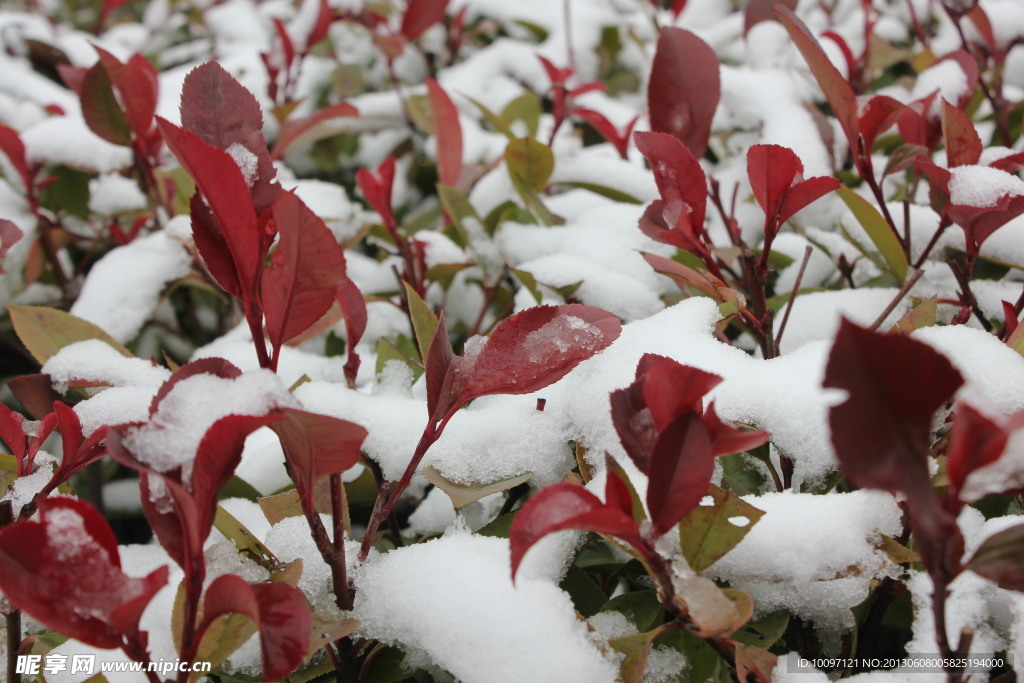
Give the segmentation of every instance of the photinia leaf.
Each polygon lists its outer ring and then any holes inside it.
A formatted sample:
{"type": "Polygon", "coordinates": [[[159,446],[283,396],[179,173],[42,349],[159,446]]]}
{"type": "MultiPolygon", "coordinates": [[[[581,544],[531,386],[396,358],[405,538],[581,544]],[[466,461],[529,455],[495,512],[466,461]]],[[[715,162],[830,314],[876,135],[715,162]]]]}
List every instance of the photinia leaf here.
{"type": "Polygon", "coordinates": [[[443,311],[436,324],[433,336],[424,359],[424,366],[426,378],[428,413],[432,420],[439,420],[453,408],[454,401],[458,398],[451,392],[450,385],[446,387],[446,381],[453,359],[453,355],[443,311]]]}
{"type": "Polygon", "coordinates": [[[902,317],[897,322],[890,331],[905,334],[909,334],[916,330],[936,324],[938,299],[937,295],[932,295],[902,317]]]}
{"type": "Polygon", "coordinates": [[[509,142],[506,148],[504,157],[507,165],[509,174],[518,179],[528,188],[536,193],[543,190],[552,174],[554,167],[554,155],[548,146],[531,138],[515,138],[509,142]]]}
{"type": "Polygon", "coordinates": [[[741,294],[728,286],[725,282],[710,273],[698,271],[682,264],[677,261],[652,253],[642,252],[642,256],[655,271],[673,279],[684,292],[690,287],[721,303],[743,298],[741,294]]]}
{"type": "Polygon", "coordinates": [[[138,632],[138,622],[143,610],[155,593],[167,583],[168,567],[161,567],[144,578],[130,578],[121,571],[117,540],[108,523],[91,505],[73,498],[60,497],[40,501],[36,518],[21,520],[0,530],[0,588],[11,603],[51,629],[95,647],[108,649],[120,647],[124,643],[145,643],[145,634],[138,632]]]}
{"type": "Polygon", "coordinates": [[[354,388],[360,364],[360,357],[356,348],[366,330],[368,319],[368,314],[365,300],[362,293],[351,279],[346,276],[338,285],[335,292],[335,296],[341,307],[345,321],[347,361],[343,369],[350,388],[354,388]]]}
{"type": "Polygon", "coordinates": [[[439,324],[438,317],[424,300],[418,295],[413,287],[407,283],[403,282],[409,308],[409,315],[416,338],[421,360],[425,364],[432,341],[435,337],[435,333],[439,324]]]}
{"type": "Polygon", "coordinates": [[[714,470],[714,452],[707,428],[697,413],[689,412],[677,417],[659,433],[651,454],[646,500],[655,534],[660,536],[672,528],[695,507],[707,493],[714,470]]]}
{"type": "Polygon", "coordinates": [[[983,148],[982,143],[969,116],[960,109],[943,99],[941,114],[941,121],[947,156],[948,167],[952,169],[957,166],[978,164],[983,148]]]}
{"type": "MultiPolygon", "coordinates": [[[[0,153],[7,157],[8,162],[17,174],[16,179],[4,171],[4,175],[10,183],[19,180],[21,185],[19,189],[23,192],[28,192],[32,186],[33,173],[28,163],[25,148],[17,131],[0,123],[0,153]]],[[[0,243],[9,246],[10,235],[0,235],[0,243]]],[[[4,219],[5,224],[11,222],[4,219]]]]}
{"type": "Polygon", "coordinates": [[[7,310],[18,338],[40,365],[44,365],[49,359],[64,347],[79,341],[97,339],[106,343],[126,357],[133,357],[129,351],[100,328],[92,323],[60,310],[42,306],[8,306],[7,310]]]}
{"type": "Polygon", "coordinates": [[[393,224],[392,194],[395,172],[395,157],[389,156],[379,167],[376,175],[364,167],[357,172],[356,179],[360,190],[372,208],[380,215],[386,224],[390,220],[393,224]]]}
{"type": "Polygon", "coordinates": [[[360,112],[352,105],[345,102],[339,102],[320,109],[308,117],[297,119],[290,118],[285,121],[277,138],[271,156],[272,160],[280,158],[296,147],[302,144],[309,144],[318,140],[336,134],[333,128],[322,124],[333,119],[358,117],[360,112]]]}
{"type": "Polygon", "coordinates": [[[432,484],[443,491],[450,498],[454,508],[458,509],[490,495],[511,489],[528,481],[533,476],[533,472],[527,472],[523,474],[491,482],[469,483],[462,483],[453,481],[444,476],[441,472],[432,466],[428,466],[422,470],[421,474],[432,484]]]}
{"type": "Polygon", "coordinates": [[[735,660],[738,680],[745,681],[749,683],[771,683],[773,679],[773,672],[778,663],[778,656],[765,649],[733,641],[735,652],[735,660]]]}
{"type": "Polygon", "coordinates": [[[792,186],[802,178],[803,168],[801,160],[791,149],[777,145],[758,144],[750,147],[747,154],[747,174],[756,200],[769,219],[777,216],[783,200],[792,186]]]}
{"type": "Polygon", "coordinates": [[[750,595],[740,590],[719,588],[712,580],[697,575],[674,580],[677,592],[675,600],[680,603],[687,612],[692,623],[692,632],[700,638],[709,638],[727,636],[741,628],[749,621],[753,611],[753,601],[750,595]]]}
{"type": "Polygon", "coordinates": [[[635,117],[629,122],[621,133],[603,114],[587,108],[577,107],[572,110],[572,115],[584,121],[591,126],[607,141],[613,145],[622,159],[627,159],[628,145],[633,130],[640,117],[635,117]]]}
{"type": "Polygon", "coordinates": [[[290,408],[282,409],[285,418],[270,425],[280,439],[286,459],[294,474],[295,483],[306,510],[313,510],[315,486],[318,480],[332,474],[340,474],[354,466],[361,456],[360,448],[367,435],[366,429],[357,424],[333,417],[290,408]]]}
{"type": "Polygon", "coordinates": [[[978,247],[997,230],[1011,220],[1024,213],[1024,195],[1007,194],[999,198],[994,206],[984,207],[978,207],[953,204],[949,204],[947,209],[948,215],[955,223],[963,228],[974,249],[978,247]]]}
{"type": "Polygon", "coordinates": [[[276,352],[283,344],[304,332],[321,318],[334,303],[337,289],[346,278],[346,263],[343,251],[323,221],[315,214],[293,192],[280,192],[270,208],[270,223],[280,236],[279,244],[272,254],[269,266],[263,271],[261,289],[268,336],[276,352]]]}
{"type": "Polygon", "coordinates": [[[858,143],[858,131],[859,127],[857,98],[852,87],[828,58],[817,41],[802,20],[797,17],[794,11],[784,6],[777,6],[774,11],[803,56],[838,120],[856,159],[862,155],[858,143]]]}
{"type": "Polygon", "coordinates": [[[53,408],[62,440],[62,458],[59,466],[43,491],[49,492],[69,480],[71,476],[106,454],[106,449],[103,443],[109,428],[105,425],[94,431],[88,438],[83,440],[82,427],[76,412],[61,401],[54,401],[53,408]]]}
{"type": "Polygon", "coordinates": [[[241,169],[233,158],[226,152],[205,142],[197,136],[158,117],[158,125],[168,146],[195,182],[204,202],[195,197],[192,202],[193,232],[197,247],[213,276],[225,290],[244,300],[248,300],[252,295],[265,252],[263,243],[265,238],[258,224],[252,196],[241,169]],[[205,220],[197,221],[197,207],[207,208],[212,221],[205,220]]]}
{"type": "Polygon", "coordinates": [[[82,114],[87,125],[91,131],[108,142],[122,146],[130,146],[132,141],[131,127],[125,114],[116,98],[110,77],[102,62],[98,61],[87,70],[82,78],[80,94],[82,114]]]}
{"type": "Polygon", "coordinates": [[[62,397],[53,389],[50,377],[42,373],[32,373],[12,378],[7,381],[7,386],[33,419],[40,420],[53,411],[53,403],[62,397]]]}
{"type": "Polygon", "coordinates": [[[416,40],[429,28],[439,21],[443,19],[450,0],[410,0],[402,19],[400,33],[409,41],[416,40]]]}
{"type": "Polygon", "coordinates": [[[671,135],[683,142],[695,158],[701,158],[706,152],[713,118],[720,98],[719,60],[714,50],[694,34],[681,28],[665,27],[660,32],[647,91],[648,105],[651,130],[671,135]]]}
{"type": "Polygon", "coordinates": [[[211,61],[197,67],[188,73],[182,86],[181,105],[181,117],[182,127],[209,145],[227,152],[243,172],[257,214],[263,213],[274,201],[281,188],[274,178],[276,174],[263,134],[263,119],[261,109],[255,97],[216,61],[211,61]]]}
{"type": "Polygon", "coordinates": [[[849,188],[841,187],[836,192],[854,215],[884,259],[895,276],[901,283],[906,280],[909,264],[907,255],[893,231],[882,215],[871,203],[849,188]]]}
{"type": "Polygon", "coordinates": [[[482,396],[493,394],[522,394],[535,392],[559,380],[579,364],[610,345],[621,333],[621,324],[616,316],[600,309],[579,304],[559,306],[540,306],[527,309],[502,321],[490,337],[474,337],[467,341],[463,356],[454,358],[445,381],[447,389],[440,392],[457,396],[452,409],[482,396]]]}
{"type": "Polygon", "coordinates": [[[773,11],[776,6],[781,5],[786,7],[791,10],[795,11],[799,0],[748,0],[744,10],[744,37],[756,24],[766,21],[779,21],[773,11]]]}
{"type": "Polygon", "coordinates": [[[872,154],[876,139],[880,135],[898,122],[902,116],[915,113],[902,103],[890,97],[884,96],[876,96],[868,100],[859,119],[859,132],[863,142],[865,153],[872,154]]]}
{"type": "Polygon", "coordinates": [[[1011,433],[1024,424],[1024,414],[1012,418],[1006,426],[1000,421],[995,421],[968,404],[961,402],[955,407],[955,418],[950,434],[950,441],[947,453],[947,468],[951,486],[950,494],[956,497],[972,472],[995,462],[1001,457],[1007,445],[1011,433]]]}
{"type": "Polygon", "coordinates": [[[214,526],[222,535],[233,543],[239,552],[258,564],[268,569],[274,569],[280,564],[273,553],[248,529],[235,517],[218,504],[214,519],[214,526]]]}
{"type": "Polygon", "coordinates": [[[134,55],[126,64],[98,46],[94,46],[102,66],[122,106],[125,118],[136,141],[144,141],[152,129],[157,105],[158,86],[156,70],[142,55],[134,55]]]}
{"type": "Polygon", "coordinates": [[[594,495],[582,487],[567,483],[557,483],[543,489],[528,500],[517,513],[509,530],[512,576],[514,580],[521,562],[527,551],[544,536],[559,531],[571,529],[594,532],[612,536],[628,543],[644,554],[648,552],[637,525],[632,516],[618,508],[605,505],[594,495]]]}
{"type": "Polygon", "coordinates": [[[437,141],[439,183],[459,188],[459,180],[462,170],[463,141],[461,127],[458,116],[458,109],[447,94],[433,78],[426,78],[428,97],[432,113],[435,137],[437,141]]]}
{"type": "Polygon", "coordinates": [[[56,415],[51,413],[45,417],[34,431],[30,441],[29,437],[30,427],[22,416],[0,402],[0,441],[5,443],[15,459],[17,476],[24,476],[32,473],[34,458],[49,435],[57,425],[56,415]]]}
{"type": "Polygon", "coordinates": [[[2,260],[11,247],[12,247],[24,237],[24,233],[12,221],[5,219],[0,219],[0,276],[5,272],[2,265],[2,260]]]}
{"type": "Polygon", "coordinates": [[[996,533],[985,540],[964,567],[994,583],[1003,589],[1017,591],[1024,591],[1024,524],[1019,524],[996,533]]]}
{"type": "Polygon", "coordinates": [[[711,436],[715,457],[725,455],[753,450],[767,442],[770,436],[768,432],[760,429],[746,430],[740,429],[725,423],[718,416],[713,402],[707,409],[703,418],[711,436]]]}
{"type": "Polygon", "coordinates": [[[249,585],[239,576],[227,574],[217,578],[206,590],[203,603],[203,620],[196,632],[203,634],[217,618],[230,614],[241,614],[252,620],[258,627],[263,667],[263,681],[282,680],[299,666],[305,657],[309,646],[309,636],[312,626],[312,616],[306,599],[298,589],[283,583],[265,583],[249,585]]]}
{"type": "MultiPolygon", "coordinates": [[[[704,230],[707,195],[706,176],[697,160],[687,147],[678,140],[667,134],[643,132],[634,135],[634,140],[640,152],[650,161],[662,202],[660,211],[667,215],[671,212],[680,217],[666,226],[671,233],[678,227],[687,240],[695,241],[704,230]]],[[[666,241],[666,236],[657,237],[645,230],[648,235],[659,241],[666,241]]],[[[668,242],[686,248],[688,243],[668,242]]]]}
{"type": "Polygon", "coordinates": [[[724,556],[741,541],[765,513],[746,502],[731,492],[710,484],[706,494],[712,498],[706,505],[704,499],[678,523],[681,550],[691,569],[699,574],[724,556]]]}

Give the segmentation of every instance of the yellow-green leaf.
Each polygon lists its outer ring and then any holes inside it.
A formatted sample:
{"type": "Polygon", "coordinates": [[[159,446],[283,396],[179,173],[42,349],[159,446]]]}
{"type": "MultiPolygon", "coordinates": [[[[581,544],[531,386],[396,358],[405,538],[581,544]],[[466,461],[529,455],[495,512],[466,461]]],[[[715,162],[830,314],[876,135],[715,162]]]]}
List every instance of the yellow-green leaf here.
{"type": "Polygon", "coordinates": [[[66,312],[51,308],[39,306],[9,306],[8,311],[17,336],[41,366],[64,347],[76,342],[97,339],[106,343],[127,357],[132,357],[131,353],[122,345],[96,325],[66,312]]]}
{"type": "Polygon", "coordinates": [[[874,244],[896,278],[902,283],[906,280],[909,265],[906,253],[892,229],[877,209],[865,199],[849,188],[841,187],[836,191],[846,204],[874,244]]]}
{"type": "Polygon", "coordinates": [[[517,177],[530,189],[537,193],[544,188],[554,169],[554,157],[550,147],[532,138],[516,138],[507,145],[505,153],[505,159],[510,175],[517,177]]]}
{"type": "Polygon", "coordinates": [[[731,492],[713,485],[709,489],[708,496],[679,523],[680,546],[683,554],[693,570],[698,573],[711,566],[740,542],[764,513],[731,492]]]}
{"type": "Polygon", "coordinates": [[[527,472],[521,475],[489,483],[462,484],[450,480],[445,477],[436,469],[431,466],[424,469],[422,473],[427,480],[446,493],[452,501],[454,508],[460,508],[490,495],[507,490],[524,483],[533,476],[533,472],[527,472]]]}
{"type": "Polygon", "coordinates": [[[894,326],[891,331],[905,334],[909,334],[915,330],[935,325],[937,318],[937,296],[933,295],[921,303],[902,317],[894,326]]]}
{"type": "Polygon", "coordinates": [[[214,522],[214,526],[218,531],[235,544],[236,548],[255,562],[268,569],[272,569],[278,565],[278,560],[269,549],[232,515],[222,507],[218,505],[214,522]]]}
{"type": "Polygon", "coordinates": [[[429,347],[435,333],[438,323],[438,318],[427,304],[408,283],[402,283],[406,291],[411,321],[414,329],[421,361],[425,363],[429,347]]]}

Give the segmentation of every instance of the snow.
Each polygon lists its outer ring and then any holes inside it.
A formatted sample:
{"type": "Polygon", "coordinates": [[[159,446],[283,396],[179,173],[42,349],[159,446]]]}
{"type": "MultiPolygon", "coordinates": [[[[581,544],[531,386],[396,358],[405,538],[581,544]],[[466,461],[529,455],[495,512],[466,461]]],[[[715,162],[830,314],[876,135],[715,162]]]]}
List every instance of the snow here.
{"type": "Polygon", "coordinates": [[[161,232],[157,232],[112,250],[96,263],[86,278],[79,296],[70,313],[96,324],[122,343],[132,341],[153,314],[168,284],[188,275],[192,267],[192,259],[182,244],[161,232]],[[125,286],[125,282],[132,282],[132,287],[125,286]]]}
{"type": "Polygon", "coordinates": [[[113,215],[142,210],[147,207],[147,198],[139,188],[137,183],[131,179],[117,174],[107,173],[89,181],[89,210],[100,215],[113,215]]]}
{"type": "Polygon", "coordinates": [[[193,462],[201,440],[210,426],[223,417],[230,415],[263,415],[277,407],[294,405],[294,402],[277,376],[267,370],[244,373],[236,379],[224,379],[213,375],[202,373],[178,381],[164,397],[157,410],[146,424],[126,428],[122,442],[139,460],[160,472],[168,472],[181,466],[183,482],[190,481],[193,462]]]}
{"type": "Polygon", "coordinates": [[[967,76],[957,61],[950,59],[935,64],[919,74],[910,95],[911,100],[918,100],[938,91],[932,111],[937,115],[940,110],[942,100],[956,104],[967,92],[968,85],[967,76]]]}
{"type": "Polygon", "coordinates": [[[101,172],[113,172],[129,166],[132,162],[132,154],[130,148],[115,145],[100,138],[88,129],[83,119],[71,116],[47,118],[22,132],[21,137],[30,161],[62,163],[72,167],[101,172]]]}
{"type": "Polygon", "coordinates": [[[985,208],[997,206],[1000,199],[1007,196],[1016,196],[1024,194],[1024,182],[1016,176],[1001,170],[982,166],[968,166],[957,166],[951,170],[952,177],[949,184],[951,204],[985,208]]]}
{"type": "Polygon", "coordinates": [[[64,394],[72,382],[83,382],[101,384],[117,387],[158,387],[171,376],[170,371],[147,360],[126,356],[105,342],[95,339],[73,343],[61,349],[44,364],[42,371],[49,376],[57,392],[64,394]]]}
{"type": "MultiPolygon", "coordinates": [[[[870,326],[894,299],[899,291],[893,288],[861,288],[863,289],[814,292],[799,295],[794,302],[787,303],[774,318],[774,330],[777,335],[787,311],[792,307],[786,326],[781,347],[784,354],[815,340],[833,339],[843,317],[862,326],[870,326]]],[[[904,297],[891,313],[887,315],[879,329],[886,330],[893,326],[913,306],[909,298],[904,297]]]]}
{"type": "Polygon", "coordinates": [[[355,615],[363,623],[358,634],[424,651],[431,661],[460,680],[504,682],[536,680],[594,683],[615,681],[617,670],[577,616],[568,595],[548,581],[521,577],[514,586],[510,578],[507,540],[474,536],[456,529],[439,539],[395,550],[364,566],[358,574],[355,615]]]}

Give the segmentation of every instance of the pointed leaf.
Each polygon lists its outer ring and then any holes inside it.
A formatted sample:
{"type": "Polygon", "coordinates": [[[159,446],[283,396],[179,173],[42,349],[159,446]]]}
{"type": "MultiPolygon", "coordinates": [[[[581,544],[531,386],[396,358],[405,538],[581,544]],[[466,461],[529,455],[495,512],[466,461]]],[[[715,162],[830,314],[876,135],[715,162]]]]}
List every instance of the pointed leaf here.
{"type": "Polygon", "coordinates": [[[103,67],[123,107],[125,117],[134,137],[138,141],[143,141],[152,128],[156,109],[158,88],[156,71],[144,57],[135,54],[125,65],[108,52],[97,46],[93,46],[103,67]]]}
{"type": "Polygon", "coordinates": [[[779,210],[779,224],[784,223],[802,209],[829,193],[839,189],[842,185],[838,179],[826,176],[807,179],[798,183],[788,192],[779,210]]]}
{"type": "Polygon", "coordinates": [[[875,96],[868,101],[859,119],[859,131],[863,141],[865,153],[872,154],[877,137],[897,123],[900,117],[912,111],[904,104],[890,97],[884,96],[875,96]]]}
{"type": "Polygon", "coordinates": [[[795,12],[799,0],[748,0],[744,12],[744,37],[756,24],[766,21],[776,21],[778,20],[773,10],[777,5],[782,5],[795,12]]]}
{"type": "Polygon", "coordinates": [[[930,326],[935,325],[937,320],[937,309],[938,299],[936,295],[932,295],[902,317],[889,332],[893,332],[897,331],[908,335],[915,330],[930,326]]]}
{"type": "Polygon", "coordinates": [[[443,18],[450,0],[410,0],[402,19],[400,33],[409,41],[413,41],[420,37],[425,31],[443,18]]]}
{"type": "Polygon", "coordinates": [[[983,149],[982,143],[969,116],[960,109],[943,100],[941,114],[941,121],[949,169],[963,165],[974,165],[978,163],[983,149]]]}
{"type": "MultiPolygon", "coordinates": [[[[638,149],[650,161],[659,192],[667,208],[671,208],[673,204],[679,204],[689,216],[688,224],[692,227],[690,237],[703,231],[706,210],[707,192],[706,176],[697,160],[687,147],[671,136],[661,133],[637,133],[634,137],[638,149]]],[[[669,224],[669,229],[676,227],[669,224]]]]}
{"type": "Polygon", "coordinates": [[[725,555],[740,542],[765,513],[744,501],[730,491],[711,485],[705,498],[710,497],[706,505],[704,500],[684,517],[678,525],[681,551],[693,571],[699,573],[711,566],[725,555]]]}
{"type": "Polygon", "coordinates": [[[463,146],[461,126],[459,121],[457,108],[448,95],[433,78],[427,78],[428,95],[433,118],[435,136],[437,140],[439,182],[442,184],[457,187],[462,170],[462,160],[463,146]]]}
{"type": "Polygon", "coordinates": [[[858,108],[856,96],[851,86],[829,59],[803,21],[796,16],[795,12],[787,7],[776,7],[774,11],[803,56],[838,120],[856,159],[861,153],[858,142],[858,108]]]}
{"type": "Polygon", "coordinates": [[[610,345],[622,331],[618,317],[598,308],[576,304],[558,306],[542,306],[530,308],[503,320],[489,338],[475,337],[467,341],[464,355],[453,360],[450,370],[450,389],[458,398],[455,405],[460,406],[475,398],[491,394],[524,394],[539,390],[562,378],[580,363],[610,345]]]}
{"type": "Polygon", "coordinates": [[[409,308],[409,314],[416,337],[421,360],[425,363],[429,349],[435,336],[438,325],[438,317],[412,286],[407,283],[403,282],[409,308]]]}
{"type": "Polygon", "coordinates": [[[81,85],[81,106],[83,118],[91,131],[108,142],[116,145],[127,146],[131,144],[131,128],[127,118],[115,96],[110,77],[102,63],[99,61],[85,72],[81,85]]]}
{"type": "Polygon", "coordinates": [[[836,192],[851,211],[870,238],[894,274],[901,283],[905,281],[909,267],[908,259],[896,235],[877,209],[865,199],[852,190],[841,186],[836,192]]]}
{"type": "Polygon", "coordinates": [[[1024,591],[1024,524],[1019,524],[994,534],[985,540],[964,567],[994,583],[1003,589],[1017,591],[1024,591]]]}
{"type": "MultiPolygon", "coordinates": [[[[27,160],[25,147],[17,131],[0,123],[0,153],[6,156],[9,163],[14,170],[21,185],[20,190],[26,193],[32,186],[32,179],[33,175],[27,160]]],[[[7,245],[10,235],[0,235],[0,243],[7,245]]],[[[8,178],[9,182],[14,182],[16,178],[8,178]]]]}
{"type": "Polygon", "coordinates": [[[97,326],[73,315],[56,309],[39,306],[8,306],[8,311],[17,336],[40,365],[44,365],[49,359],[64,347],[79,341],[97,339],[106,343],[126,357],[132,357],[131,353],[122,345],[97,326]]]}
{"type": "Polygon", "coordinates": [[[706,151],[711,130],[711,125],[720,97],[719,60],[714,50],[694,34],[681,28],[667,27],[661,29],[651,72],[647,93],[651,131],[670,134],[683,142],[696,159],[702,157],[706,151]]]}
{"type": "Polygon", "coordinates": [[[427,466],[421,473],[429,482],[444,492],[451,500],[454,507],[458,509],[493,494],[508,490],[526,482],[534,476],[532,472],[492,482],[467,484],[453,481],[447,478],[432,466],[427,466]]]}
{"type": "Polygon", "coordinates": [[[244,174],[257,215],[271,206],[281,188],[274,179],[276,172],[273,166],[262,131],[263,127],[262,111],[255,97],[216,61],[210,61],[190,71],[184,80],[181,98],[181,126],[209,145],[227,152],[245,170],[244,174]]]}
{"type": "Polygon", "coordinates": [[[998,460],[1005,450],[1010,435],[1002,426],[968,404],[961,402],[956,406],[954,423],[947,453],[947,469],[953,492],[958,492],[972,472],[998,460]]]}
{"type": "Polygon", "coordinates": [[[291,150],[301,145],[309,144],[336,134],[336,128],[326,123],[335,119],[354,118],[359,116],[358,110],[352,105],[346,102],[340,102],[316,110],[312,115],[299,119],[290,118],[285,121],[276,140],[271,158],[276,159],[283,157],[291,150]]]}
{"type": "Polygon", "coordinates": [[[570,529],[595,532],[615,537],[632,545],[642,553],[647,552],[638,527],[631,516],[619,509],[607,506],[591,493],[582,487],[566,483],[558,483],[545,488],[530,498],[516,514],[510,530],[511,567],[513,580],[526,553],[535,543],[548,534],[570,529]]]}
{"type": "Polygon", "coordinates": [[[655,534],[662,535],[668,531],[699,504],[700,500],[707,494],[714,468],[714,450],[706,427],[697,413],[689,412],[675,419],[660,432],[652,452],[646,500],[655,534]]]}
{"type": "Polygon", "coordinates": [[[527,187],[535,192],[540,192],[546,185],[554,169],[554,157],[550,148],[542,143],[531,138],[516,138],[509,142],[505,151],[505,160],[508,168],[509,174],[518,179],[527,187]]]}
{"type": "Polygon", "coordinates": [[[360,364],[360,357],[356,349],[366,330],[368,322],[368,314],[365,300],[362,293],[351,279],[345,276],[336,288],[335,296],[341,307],[344,317],[346,333],[346,346],[347,360],[343,370],[350,388],[354,388],[360,364]]]}
{"type": "MultiPolygon", "coordinates": [[[[751,146],[747,154],[747,174],[756,200],[769,219],[777,218],[782,203],[790,189],[802,177],[803,165],[800,159],[791,149],[777,145],[766,145],[761,144],[751,146]]],[[[783,222],[780,218],[778,224],[783,222]]]]}
{"type": "Polygon", "coordinates": [[[735,657],[738,680],[745,681],[749,683],[771,683],[773,679],[773,671],[778,663],[778,657],[767,650],[750,645],[735,642],[735,657]]]}
{"type": "Polygon", "coordinates": [[[310,609],[303,594],[295,588],[284,583],[247,584],[238,576],[227,574],[219,577],[210,585],[205,594],[203,608],[203,621],[198,630],[205,631],[214,620],[227,614],[241,614],[250,618],[258,626],[263,667],[263,681],[282,680],[299,666],[307,653],[312,620],[310,609]]]}
{"type": "Polygon", "coordinates": [[[274,230],[280,234],[280,241],[272,255],[269,267],[264,270],[262,278],[262,296],[268,336],[275,349],[304,332],[321,318],[334,303],[337,289],[346,279],[346,264],[343,252],[331,232],[320,218],[315,214],[292,192],[280,192],[270,209],[270,220],[274,230]]]}
{"type": "Polygon", "coordinates": [[[427,391],[428,414],[433,421],[440,420],[452,407],[454,402],[457,398],[445,382],[453,359],[453,355],[443,311],[436,325],[435,331],[426,355],[424,364],[425,368],[427,391]]]}

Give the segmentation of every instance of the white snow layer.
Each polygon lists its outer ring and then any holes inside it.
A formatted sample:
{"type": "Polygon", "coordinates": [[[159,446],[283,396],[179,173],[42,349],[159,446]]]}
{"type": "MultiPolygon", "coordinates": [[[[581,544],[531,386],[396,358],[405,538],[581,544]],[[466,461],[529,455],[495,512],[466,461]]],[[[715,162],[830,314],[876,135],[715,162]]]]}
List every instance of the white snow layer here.
{"type": "Polygon", "coordinates": [[[508,540],[475,536],[455,529],[440,539],[391,551],[367,565],[358,573],[355,616],[363,622],[359,634],[425,652],[432,662],[466,683],[517,683],[524,680],[596,683],[615,681],[618,667],[600,650],[601,639],[589,633],[585,622],[578,618],[569,596],[549,581],[520,576],[515,585],[511,584],[508,540]]]}

